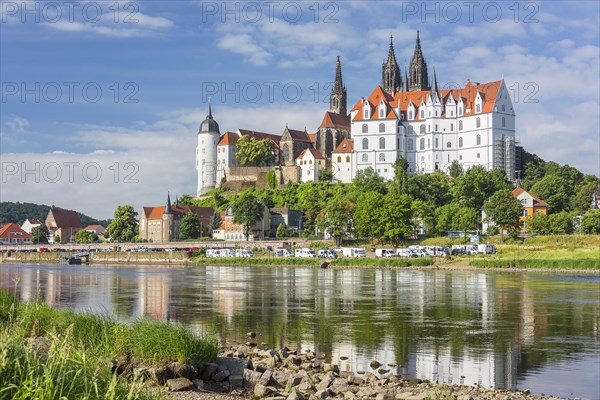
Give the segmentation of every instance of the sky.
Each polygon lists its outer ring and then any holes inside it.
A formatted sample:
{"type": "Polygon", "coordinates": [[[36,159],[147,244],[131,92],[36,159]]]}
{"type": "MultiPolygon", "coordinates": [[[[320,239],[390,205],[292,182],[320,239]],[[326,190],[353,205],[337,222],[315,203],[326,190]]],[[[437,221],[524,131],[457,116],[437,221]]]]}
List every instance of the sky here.
{"type": "Polygon", "coordinates": [[[1,177],[0,200],[40,203],[81,211],[95,218],[110,218],[118,205],[130,204],[135,207],[164,205],[168,191],[172,196],[196,193],[195,151],[198,127],[206,115],[209,97],[222,133],[242,128],[281,134],[286,127],[316,132],[328,103],[338,54],[341,58],[349,108],[381,82],[381,64],[387,56],[391,34],[398,62],[403,66],[410,62],[418,29],[423,52],[430,69],[434,67],[441,87],[505,79],[517,113],[517,137],[523,147],[549,161],[572,165],[586,173],[600,175],[600,3],[596,1],[492,2],[464,1],[437,2],[283,1],[232,2],[196,1],[0,1],[0,147],[1,177]]]}

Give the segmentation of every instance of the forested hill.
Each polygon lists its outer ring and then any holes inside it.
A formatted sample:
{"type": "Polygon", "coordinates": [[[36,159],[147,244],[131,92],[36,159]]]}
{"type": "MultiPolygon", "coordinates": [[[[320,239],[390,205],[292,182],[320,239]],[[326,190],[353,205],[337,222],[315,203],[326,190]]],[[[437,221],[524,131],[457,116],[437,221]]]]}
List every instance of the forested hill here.
{"type": "MultiPolygon", "coordinates": [[[[38,219],[43,222],[46,220],[50,206],[31,203],[9,202],[0,202],[0,223],[12,222],[21,225],[28,218],[38,219]]],[[[98,220],[78,212],[83,227],[88,225],[99,224],[107,227],[110,221],[104,220],[98,220]]]]}

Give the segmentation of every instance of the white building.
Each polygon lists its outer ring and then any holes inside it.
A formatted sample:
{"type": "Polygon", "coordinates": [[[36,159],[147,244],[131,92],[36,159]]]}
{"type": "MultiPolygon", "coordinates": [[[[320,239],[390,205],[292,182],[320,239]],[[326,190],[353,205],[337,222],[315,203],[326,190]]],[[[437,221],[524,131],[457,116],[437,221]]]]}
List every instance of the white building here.
{"type": "Polygon", "coordinates": [[[211,111],[211,107],[209,102],[208,113],[206,118],[200,125],[198,136],[198,144],[196,150],[196,168],[198,177],[197,192],[198,196],[202,195],[215,188],[216,184],[217,150],[217,144],[220,138],[219,125],[213,118],[211,111]]]}
{"type": "Polygon", "coordinates": [[[41,225],[41,221],[37,219],[26,219],[24,223],[21,225],[21,229],[30,234],[31,234],[33,228],[39,227],[41,225]]]}
{"type": "Polygon", "coordinates": [[[319,180],[320,174],[325,168],[325,159],[319,151],[312,148],[307,148],[300,153],[296,160],[296,164],[300,169],[300,182],[303,183],[312,181],[317,183],[319,180]]]}
{"type": "Polygon", "coordinates": [[[371,167],[386,179],[392,179],[394,173],[393,164],[401,156],[409,162],[409,173],[429,173],[439,170],[447,172],[453,161],[458,161],[465,170],[476,165],[482,165],[488,169],[499,168],[504,170],[509,179],[514,179],[515,169],[515,114],[510,96],[504,80],[481,84],[468,81],[463,88],[439,90],[434,69],[431,85],[428,84],[426,66],[418,38],[409,74],[402,83],[399,74],[390,76],[385,70],[397,67],[392,43],[384,71],[382,85],[376,87],[368,98],[361,98],[351,110],[351,136],[354,142],[354,171],[371,167]],[[384,88],[393,88],[387,92],[384,88]]]}
{"type": "Polygon", "coordinates": [[[348,139],[344,139],[336,149],[332,153],[332,173],[334,180],[344,183],[351,183],[354,176],[353,173],[353,145],[352,141],[348,139]]]}

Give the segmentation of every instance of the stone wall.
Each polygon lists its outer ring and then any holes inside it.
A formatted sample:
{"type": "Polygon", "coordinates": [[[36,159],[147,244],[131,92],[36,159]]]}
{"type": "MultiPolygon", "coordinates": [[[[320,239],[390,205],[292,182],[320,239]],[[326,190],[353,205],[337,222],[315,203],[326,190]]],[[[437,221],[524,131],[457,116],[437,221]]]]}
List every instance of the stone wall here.
{"type": "Polygon", "coordinates": [[[278,181],[281,185],[285,185],[289,182],[297,183],[300,180],[299,167],[295,166],[279,166],[277,167],[234,167],[229,169],[225,175],[225,181],[222,186],[231,189],[235,189],[239,190],[251,187],[262,188],[268,188],[268,185],[266,177],[268,172],[272,170],[276,172],[278,181]]]}

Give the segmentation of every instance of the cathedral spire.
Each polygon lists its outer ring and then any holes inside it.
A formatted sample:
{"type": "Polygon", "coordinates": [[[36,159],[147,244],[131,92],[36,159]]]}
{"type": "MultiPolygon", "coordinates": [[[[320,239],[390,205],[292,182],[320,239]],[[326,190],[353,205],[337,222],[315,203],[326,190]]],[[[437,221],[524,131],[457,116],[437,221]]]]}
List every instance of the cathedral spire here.
{"type": "Polygon", "coordinates": [[[335,81],[331,92],[330,99],[330,111],[345,116],[347,115],[347,92],[346,88],[343,84],[342,75],[340,56],[337,56],[336,65],[335,81]]]}
{"type": "Polygon", "coordinates": [[[390,43],[387,61],[382,65],[382,87],[387,93],[392,94],[395,92],[400,91],[402,83],[402,79],[400,73],[399,67],[396,60],[393,44],[393,37],[394,36],[390,35],[390,43]]]}
{"type": "Polygon", "coordinates": [[[439,90],[438,89],[438,85],[435,71],[435,67],[433,67],[433,75],[431,89],[431,91],[432,97],[434,93],[437,94],[438,94],[439,90]]]}
{"type": "Polygon", "coordinates": [[[405,65],[405,70],[404,79],[402,85],[402,90],[403,92],[407,92],[409,91],[408,84],[408,74],[407,72],[408,70],[405,65]]]}
{"type": "Polygon", "coordinates": [[[409,91],[419,91],[428,90],[429,79],[428,78],[427,65],[424,58],[421,47],[420,40],[419,32],[417,29],[417,35],[414,53],[410,64],[409,79],[409,91]]]}
{"type": "Polygon", "coordinates": [[[172,209],[170,197],[170,193],[168,192],[167,202],[166,202],[164,214],[172,214],[172,209]]]}

